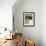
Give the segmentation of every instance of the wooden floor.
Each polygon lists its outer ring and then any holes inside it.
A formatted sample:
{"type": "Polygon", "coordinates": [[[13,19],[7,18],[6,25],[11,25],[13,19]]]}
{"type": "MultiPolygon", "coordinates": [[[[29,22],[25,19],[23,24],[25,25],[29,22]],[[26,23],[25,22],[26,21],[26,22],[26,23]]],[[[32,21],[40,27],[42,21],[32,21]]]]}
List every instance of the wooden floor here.
{"type": "Polygon", "coordinates": [[[15,39],[11,40],[6,40],[6,42],[2,43],[0,46],[16,46],[15,39]]]}

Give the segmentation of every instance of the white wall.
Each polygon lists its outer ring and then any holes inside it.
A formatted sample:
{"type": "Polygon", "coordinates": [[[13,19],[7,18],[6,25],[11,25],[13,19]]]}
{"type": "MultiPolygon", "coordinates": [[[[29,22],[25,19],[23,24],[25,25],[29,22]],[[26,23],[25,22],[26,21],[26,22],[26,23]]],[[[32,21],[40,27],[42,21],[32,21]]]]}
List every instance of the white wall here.
{"type": "Polygon", "coordinates": [[[0,0],[0,27],[6,27],[10,29],[12,28],[12,7],[16,1],[17,0],[0,0]]]}
{"type": "Polygon", "coordinates": [[[46,0],[42,0],[41,3],[41,34],[42,46],[46,46],[46,0]]]}
{"type": "MultiPolygon", "coordinates": [[[[29,39],[34,40],[34,41],[36,45],[37,46],[41,46],[41,38],[40,34],[41,36],[40,31],[41,33],[40,28],[40,17],[41,13],[40,15],[41,9],[41,1],[39,0],[24,0],[20,3],[21,4],[17,6],[19,7],[14,7],[14,15],[15,23],[14,21],[15,27],[16,30],[17,28],[18,32],[22,32],[23,33],[23,37],[29,39]],[[29,12],[27,11],[34,12],[35,12],[35,27],[23,27],[23,12],[25,11],[29,12]]],[[[16,6],[15,4],[14,6],[16,6]]],[[[19,1],[18,0],[18,2],[19,2],[19,1]]]]}

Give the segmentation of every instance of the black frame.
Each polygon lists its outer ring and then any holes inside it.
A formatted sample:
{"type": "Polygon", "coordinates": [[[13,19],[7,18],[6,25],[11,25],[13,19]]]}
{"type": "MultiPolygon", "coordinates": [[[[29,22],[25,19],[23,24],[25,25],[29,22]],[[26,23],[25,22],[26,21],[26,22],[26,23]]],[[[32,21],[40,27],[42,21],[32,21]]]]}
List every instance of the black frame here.
{"type": "Polygon", "coordinates": [[[23,12],[23,26],[26,27],[34,27],[35,25],[35,12],[23,12]],[[30,14],[29,13],[33,14],[33,25],[24,25],[24,16],[25,18],[24,14],[26,13],[30,14]]]}

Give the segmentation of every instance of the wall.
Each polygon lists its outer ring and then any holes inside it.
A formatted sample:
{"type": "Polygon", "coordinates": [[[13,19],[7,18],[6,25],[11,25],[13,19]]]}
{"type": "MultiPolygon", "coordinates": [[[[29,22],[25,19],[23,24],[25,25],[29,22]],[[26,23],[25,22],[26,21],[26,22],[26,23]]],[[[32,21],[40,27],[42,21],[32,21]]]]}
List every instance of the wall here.
{"type": "MultiPolygon", "coordinates": [[[[40,15],[41,9],[41,1],[39,0],[24,0],[18,5],[16,5],[18,6],[13,8],[14,13],[14,17],[15,23],[14,21],[15,27],[15,31],[17,29],[18,32],[22,32],[23,34],[24,39],[27,39],[25,38],[33,40],[35,42],[36,46],[41,46],[41,38],[40,34],[41,36],[40,31],[41,33],[40,28],[40,17],[41,13],[40,15]],[[29,12],[27,11],[34,12],[35,12],[35,27],[23,27],[23,12],[25,11],[29,12]]],[[[16,6],[15,4],[14,6],[16,6]]],[[[19,1],[18,0],[18,2],[19,2],[19,1]]]]}
{"type": "Polygon", "coordinates": [[[41,22],[41,36],[42,46],[46,46],[46,0],[42,0],[41,3],[41,20],[40,18],[41,22]]]}
{"type": "Polygon", "coordinates": [[[0,0],[0,27],[6,27],[10,29],[12,28],[12,7],[16,1],[17,0],[0,0]]]}

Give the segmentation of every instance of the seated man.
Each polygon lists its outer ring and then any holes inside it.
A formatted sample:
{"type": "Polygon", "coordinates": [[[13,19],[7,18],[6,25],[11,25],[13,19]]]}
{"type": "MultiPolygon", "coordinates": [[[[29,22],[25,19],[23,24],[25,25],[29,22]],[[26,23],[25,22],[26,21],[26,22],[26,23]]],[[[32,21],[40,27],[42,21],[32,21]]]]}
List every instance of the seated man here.
{"type": "Polygon", "coordinates": [[[15,37],[16,41],[15,39],[16,43],[16,46],[22,46],[22,33],[16,33],[16,39],[15,37]]]}

